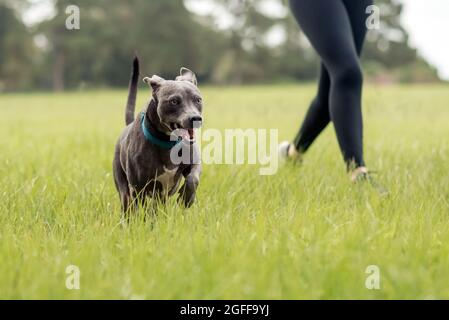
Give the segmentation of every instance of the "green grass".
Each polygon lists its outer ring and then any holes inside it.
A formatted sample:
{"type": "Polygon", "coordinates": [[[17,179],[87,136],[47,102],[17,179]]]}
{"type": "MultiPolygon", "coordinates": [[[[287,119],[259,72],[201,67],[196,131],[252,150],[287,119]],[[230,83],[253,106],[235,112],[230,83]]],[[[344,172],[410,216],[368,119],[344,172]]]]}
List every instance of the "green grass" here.
{"type": "MultiPolygon", "coordinates": [[[[81,93],[4,95],[0,97],[0,298],[39,299],[43,298],[194,299],[336,299],[449,298],[449,91],[447,86],[397,86],[393,87],[366,87],[364,95],[365,142],[367,163],[380,173],[377,179],[390,189],[390,197],[382,198],[368,185],[349,184],[331,125],[318,140],[301,166],[285,165],[273,176],[259,176],[257,166],[208,165],[204,167],[197,203],[191,210],[183,210],[171,202],[159,211],[157,219],[144,222],[141,214],[128,225],[120,224],[119,200],[112,180],[111,165],[115,141],[123,127],[125,91],[104,91],[81,93]],[[78,265],[81,271],[81,290],[67,290],[65,267],[70,264],[78,265]],[[381,290],[368,290],[365,286],[367,265],[376,265],[380,268],[381,290]]],[[[314,93],[314,85],[204,88],[206,128],[279,128],[280,140],[292,138],[314,93]]],[[[140,89],[138,110],[150,94],[147,89],[140,89]]]]}

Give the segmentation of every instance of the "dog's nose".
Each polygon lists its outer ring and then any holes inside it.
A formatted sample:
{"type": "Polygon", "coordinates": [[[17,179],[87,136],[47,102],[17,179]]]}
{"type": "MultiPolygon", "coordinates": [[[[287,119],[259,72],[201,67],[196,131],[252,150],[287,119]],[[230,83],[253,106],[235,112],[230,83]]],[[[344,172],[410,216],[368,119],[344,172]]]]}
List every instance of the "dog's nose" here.
{"type": "Polygon", "coordinates": [[[203,120],[201,116],[195,115],[197,116],[193,116],[189,118],[190,123],[194,128],[202,126],[201,125],[203,120]]]}

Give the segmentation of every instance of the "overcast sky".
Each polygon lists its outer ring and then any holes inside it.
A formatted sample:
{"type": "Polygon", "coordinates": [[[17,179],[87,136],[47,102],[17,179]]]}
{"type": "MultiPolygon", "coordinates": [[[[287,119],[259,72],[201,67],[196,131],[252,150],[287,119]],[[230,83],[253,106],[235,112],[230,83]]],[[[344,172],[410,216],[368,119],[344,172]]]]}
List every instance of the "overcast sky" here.
{"type": "MultiPolygon", "coordinates": [[[[404,12],[402,18],[402,22],[404,26],[409,32],[411,45],[417,48],[421,55],[425,58],[438,69],[440,77],[449,81],[449,0],[400,0],[404,5],[404,12]]],[[[25,21],[28,23],[32,23],[50,14],[48,0],[33,0],[37,4],[33,11],[26,14],[25,21]]],[[[262,8],[274,15],[284,15],[283,8],[271,0],[261,0],[264,4],[262,8]]],[[[206,5],[208,1],[198,0],[188,0],[189,6],[200,13],[207,13],[211,8],[206,5]]],[[[226,17],[224,16],[221,23],[226,26],[226,17]]]]}
{"type": "Polygon", "coordinates": [[[421,54],[430,62],[437,67],[440,75],[444,79],[449,80],[449,0],[401,0],[405,5],[402,20],[404,27],[409,31],[411,44],[417,48],[421,54]]]}

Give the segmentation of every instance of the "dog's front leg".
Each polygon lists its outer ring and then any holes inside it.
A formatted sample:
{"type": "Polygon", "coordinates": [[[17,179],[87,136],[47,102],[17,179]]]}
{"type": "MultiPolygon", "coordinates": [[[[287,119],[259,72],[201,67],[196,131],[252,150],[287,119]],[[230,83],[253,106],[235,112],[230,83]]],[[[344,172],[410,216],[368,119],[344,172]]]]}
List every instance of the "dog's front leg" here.
{"type": "Polygon", "coordinates": [[[196,192],[199,184],[201,172],[201,165],[193,165],[183,174],[185,179],[184,183],[179,192],[180,194],[180,199],[187,208],[191,207],[195,200],[196,192]]]}
{"type": "Polygon", "coordinates": [[[128,186],[128,192],[121,194],[122,200],[122,206],[124,217],[127,219],[129,219],[130,214],[137,211],[138,207],[138,202],[137,193],[133,187],[132,186],[128,186]]]}

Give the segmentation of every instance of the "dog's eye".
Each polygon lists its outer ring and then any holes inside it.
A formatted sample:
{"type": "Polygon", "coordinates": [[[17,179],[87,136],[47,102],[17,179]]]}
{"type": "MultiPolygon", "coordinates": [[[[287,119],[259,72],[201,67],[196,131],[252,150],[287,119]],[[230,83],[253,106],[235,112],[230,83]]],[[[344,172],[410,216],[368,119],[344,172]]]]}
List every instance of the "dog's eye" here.
{"type": "Polygon", "coordinates": [[[172,99],[169,101],[170,105],[175,106],[179,105],[179,100],[177,99],[172,99]]]}
{"type": "Polygon", "coordinates": [[[202,98],[201,97],[198,97],[194,98],[194,100],[197,104],[201,104],[202,102],[202,98]]]}

